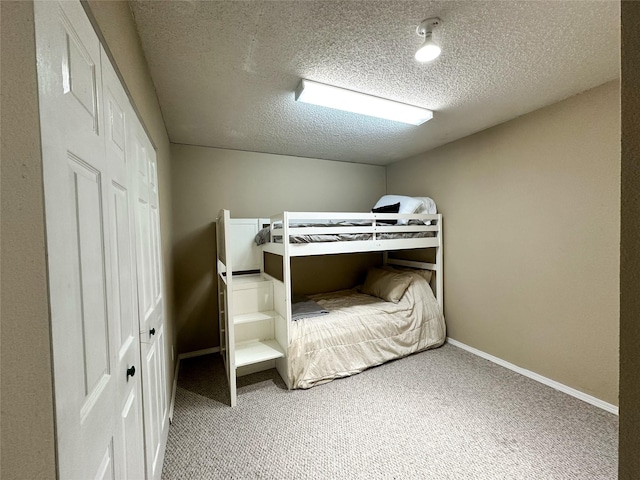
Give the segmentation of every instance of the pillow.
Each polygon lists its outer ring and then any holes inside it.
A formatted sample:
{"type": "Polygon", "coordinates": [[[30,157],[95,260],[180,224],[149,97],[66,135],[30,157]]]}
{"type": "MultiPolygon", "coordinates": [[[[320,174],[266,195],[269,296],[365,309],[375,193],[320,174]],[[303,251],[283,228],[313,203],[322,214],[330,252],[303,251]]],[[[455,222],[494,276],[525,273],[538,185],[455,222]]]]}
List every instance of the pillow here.
{"type": "Polygon", "coordinates": [[[372,212],[377,213],[398,213],[400,209],[400,202],[390,205],[386,205],[375,208],[375,206],[372,210],[372,212]]]}
{"type": "MultiPolygon", "coordinates": [[[[373,207],[375,209],[387,205],[391,205],[396,203],[400,203],[399,214],[408,214],[417,213],[422,206],[422,201],[419,200],[412,197],[396,195],[383,195],[373,207]]],[[[406,219],[402,219],[397,222],[398,225],[405,225],[408,223],[406,219]]]]}
{"type": "Polygon", "coordinates": [[[429,197],[412,197],[421,202],[421,206],[416,213],[433,214],[437,214],[437,209],[435,201],[429,197]]]}
{"type": "Polygon", "coordinates": [[[402,273],[389,271],[378,268],[373,268],[368,271],[366,279],[361,291],[366,294],[380,298],[388,302],[398,303],[411,283],[411,276],[402,273]]]}
{"type": "Polygon", "coordinates": [[[424,269],[418,269],[409,267],[405,267],[394,265],[386,265],[381,268],[390,271],[394,271],[400,273],[405,272],[418,274],[423,278],[429,283],[431,282],[433,271],[424,269]]]}
{"type": "MultiPolygon", "coordinates": [[[[420,201],[421,205],[416,213],[425,214],[437,214],[437,209],[436,204],[432,198],[428,197],[414,197],[415,199],[420,201]]],[[[430,225],[432,222],[426,219],[423,224],[430,225]]]]}
{"type": "MultiPolygon", "coordinates": [[[[400,208],[400,202],[394,204],[381,206],[377,208],[372,208],[372,213],[398,213],[400,208]]],[[[394,225],[398,222],[395,220],[377,220],[377,223],[382,224],[389,224],[394,225]]]]}

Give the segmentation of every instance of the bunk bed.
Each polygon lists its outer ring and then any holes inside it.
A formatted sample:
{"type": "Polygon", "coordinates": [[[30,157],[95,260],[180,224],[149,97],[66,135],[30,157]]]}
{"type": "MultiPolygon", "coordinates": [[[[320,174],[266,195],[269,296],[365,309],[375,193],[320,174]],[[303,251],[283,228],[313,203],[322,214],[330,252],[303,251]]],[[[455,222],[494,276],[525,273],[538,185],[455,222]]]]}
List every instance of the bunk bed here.
{"type": "Polygon", "coordinates": [[[419,351],[441,345],[446,338],[443,313],[442,234],[442,216],[438,214],[412,213],[360,213],[284,212],[267,219],[254,219],[256,237],[261,253],[275,255],[283,267],[276,273],[265,270],[262,254],[254,272],[241,276],[231,263],[238,256],[230,253],[240,243],[229,234],[233,221],[228,210],[222,210],[217,220],[218,254],[217,258],[221,344],[231,391],[231,404],[235,406],[235,379],[239,366],[247,366],[246,351],[252,351],[254,363],[268,362],[267,367],[274,366],[289,388],[308,388],[337,378],[354,374],[372,366],[419,351]],[[370,270],[364,285],[360,288],[311,296],[303,301],[314,303],[329,314],[293,319],[292,310],[297,305],[292,295],[291,259],[297,257],[364,252],[382,252],[382,265],[370,270]],[[435,249],[434,261],[428,262],[393,258],[393,251],[435,249]],[[406,283],[392,300],[377,291],[406,283]],[[263,332],[238,339],[237,329],[248,323],[252,330],[263,332]],[[238,285],[251,285],[262,290],[245,292],[242,300],[238,293],[238,285]],[[430,283],[427,276],[436,274],[430,283]]]}

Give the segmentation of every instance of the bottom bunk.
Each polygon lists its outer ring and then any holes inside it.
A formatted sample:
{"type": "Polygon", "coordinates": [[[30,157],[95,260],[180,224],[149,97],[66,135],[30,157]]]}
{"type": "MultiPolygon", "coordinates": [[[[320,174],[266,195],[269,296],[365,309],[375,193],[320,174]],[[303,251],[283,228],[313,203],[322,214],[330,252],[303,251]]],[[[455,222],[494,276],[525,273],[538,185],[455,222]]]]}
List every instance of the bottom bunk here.
{"type": "MultiPolygon", "coordinates": [[[[318,311],[309,308],[309,300],[305,300],[302,317],[292,323],[290,329],[290,342],[288,350],[288,375],[291,388],[308,388],[339,378],[352,375],[374,366],[421,351],[442,345],[446,337],[446,328],[443,314],[429,283],[430,271],[422,270],[401,270],[386,267],[370,269],[363,287],[359,288],[309,296],[310,300],[318,305],[318,311]]],[[[297,304],[293,304],[294,315],[297,304]]]]}

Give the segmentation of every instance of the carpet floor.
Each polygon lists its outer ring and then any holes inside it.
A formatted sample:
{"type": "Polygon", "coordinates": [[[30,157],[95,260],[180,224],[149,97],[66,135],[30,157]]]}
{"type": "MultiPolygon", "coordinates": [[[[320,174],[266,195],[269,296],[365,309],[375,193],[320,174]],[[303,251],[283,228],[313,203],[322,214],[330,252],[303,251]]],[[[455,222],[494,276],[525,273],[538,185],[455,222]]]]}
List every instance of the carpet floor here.
{"type": "Polygon", "coordinates": [[[306,390],[288,391],[275,369],[239,378],[238,406],[230,409],[227,383],[220,355],[210,355],[183,360],[180,367],[173,422],[170,428],[162,479],[495,479],[571,479],[582,480],[613,479],[617,478],[617,447],[618,417],[446,343],[442,348],[420,353],[370,369],[360,374],[306,390]]]}

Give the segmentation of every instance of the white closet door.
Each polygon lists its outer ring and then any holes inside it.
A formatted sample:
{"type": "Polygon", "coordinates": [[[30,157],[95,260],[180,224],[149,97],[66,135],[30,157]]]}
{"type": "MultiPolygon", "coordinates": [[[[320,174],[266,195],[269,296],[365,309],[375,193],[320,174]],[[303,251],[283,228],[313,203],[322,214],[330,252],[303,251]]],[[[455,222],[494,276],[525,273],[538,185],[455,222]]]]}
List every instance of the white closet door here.
{"type": "Polygon", "coordinates": [[[135,239],[133,179],[127,169],[131,159],[127,151],[127,144],[132,138],[127,134],[130,124],[138,122],[124,90],[105,52],[101,48],[104,108],[106,155],[111,175],[108,193],[110,205],[110,226],[113,304],[113,326],[115,330],[115,352],[119,362],[137,370],[130,376],[131,371],[118,371],[118,415],[121,458],[117,478],[140,479],[145,476],[142,392],[137,292],[135,252],[135,239]]]}
{"type": "MultiPolygon", "coordinates": [[[[125,435],[138,427],[139,407],[135,402],[140,393],[139,376],[127,376],[128,369],[140,366],[129,332],[135,319],[135,301],[127,275],[131,275],[130,223],[123,194],[114,185],[105,148],[105,133],[109,131],[103,116],[100,44],[79,2],[35,2],[35,9],[46,217],[55,391],[57,446],[60,479],[125,478],[126,469],[137,474],[143,471],[144,459],[139,455],[124,459],[123,454],[132,441],[139,449],[140,437],[125,435]],[[125,229],[114,234],[113,226],[125,229]],[[125,419],[120,420],[118,412],[125,412],[125,419]]],[[[111,130],[115,142],[123,119],[115,115],[111,130]]]]}
{"type": "Polygon", "coordinates": [[[169,425],[166,374],[166,359],[164,325],[164,308],[158,195],[155,153],[141,126],[135,123],[132,127],[132,158],[131,171],[136,184],[135,212],[136,220],[136,244],[138,268],[138,288],[143,384],[146,464],[148,478],[160,478],[169,425]]]}

